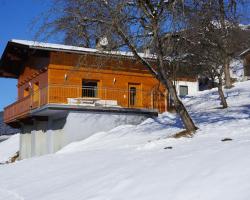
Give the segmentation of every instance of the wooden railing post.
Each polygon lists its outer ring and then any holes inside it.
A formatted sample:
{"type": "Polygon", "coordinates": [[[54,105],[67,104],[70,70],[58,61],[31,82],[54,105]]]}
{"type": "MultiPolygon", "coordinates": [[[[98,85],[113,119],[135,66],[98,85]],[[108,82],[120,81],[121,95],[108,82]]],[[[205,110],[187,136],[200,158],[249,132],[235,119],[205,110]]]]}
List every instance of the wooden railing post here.
{"type": "MultiPolygon", "coordinates": [[[[78,86],[73,86],[51,85],[47,85],[47,86],[36,91],[34,91],[28,96],[24,98],[19,100],[11,105],[5,108],[4,117],[5,121],[9,121],[16,119],[21,116],[28,114],[31,109],[42,106],[46,104],[55,103],[65,103],[65,101],[60,101],[69,98],[74,98],[76,94],[76,89],[78,97],[77,98],[81,96],[82,88],[78,86]]],[[[108,88],[104,87],[102,88],[95,88],[95,92],[98,93],[98,97],[103,101],[103,106],[106,107],[110,104],[107,103],[108,99],[112,101],[112,100],[117,101],[118,105],[125,108],[129,108],[130,106],[129,100],[130,94],[128,89],[120,88],[122,89],[112,88],[108,88]]],[[[162,110],[167,110],[167,92],[165,91],[164,95],[165,103],[164,101],[158,92],[157,93],[153,90],[149,91],[138,90],[137,101],[141,101],[136,106],[140,108],[157,109],[159,105],[162,110]]],[[[82,93],[87,95],[86,98],[88,97],[88,94],[93,95],[93,89],[86,88],[82,93]]]]}
{"type": "Polygon", "coordinates": [[[50,88],[49,90],[50,86],[49,84],[47,87],[47,102],[49,105],[50,101],[50,88]]]}
{"type": "Polygon", "coordinates": [[[141,88],[141,99],[139,103],[139,105],[142,109],[143,107],[143,92],[141,88]]]}
{"type": "Polygon", "coordinates": [[[107,105],[106,106],[107,103],[107,88],[105,88],[105,108],[107,105]]]}
{"type": "Polygon", "coordinates": [[[80,87],[77,87],[77,98],[80,97],[80,87]]]}
{"type": "Polygon", "coordinates": [[[153,98],[154,100],[153,93],[153,89],[151,92],[151,108],[154,109],[154,103],[153,100],[154,102],[153,98]]]}
{"type": "Polygon", "coordinates": [[[40,100],[41,96],[40,93],[41,93],[43,89],[39,90],[41,89],[37,90],[38,94],[38,99],[39,103],[38,101],[38,107],[42,106],[41,105],[41,98],[40,100]]]}
{"type": "Polygon", "coordinates": [[[29,97],[30,101],[30,106],[29,110],[31,110],[33,106],[33,97],[32,92],[29,97]]]}
{"type": "Polygon", "coordinates": [[[166,89],[164,95],[165,103],[164,101],[165,105],[165,112],[169,109],[167,108],[168,106],[167,107],[168,102],[168,98],[167,100],[168,94],[166,89]]]}

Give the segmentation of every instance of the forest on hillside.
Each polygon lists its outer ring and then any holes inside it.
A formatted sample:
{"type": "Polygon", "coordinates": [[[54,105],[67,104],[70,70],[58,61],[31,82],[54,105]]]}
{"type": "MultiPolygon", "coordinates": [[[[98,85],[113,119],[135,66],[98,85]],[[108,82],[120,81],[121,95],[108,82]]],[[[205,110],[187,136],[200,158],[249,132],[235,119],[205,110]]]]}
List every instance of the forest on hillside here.
{"type": "Polygon", "coordinates": [[[14,129],[7,125],[3,122],[3,112],[0,112],[0,135],[11,135],[16,133],[20,130],[17,129],[14,129]]]}

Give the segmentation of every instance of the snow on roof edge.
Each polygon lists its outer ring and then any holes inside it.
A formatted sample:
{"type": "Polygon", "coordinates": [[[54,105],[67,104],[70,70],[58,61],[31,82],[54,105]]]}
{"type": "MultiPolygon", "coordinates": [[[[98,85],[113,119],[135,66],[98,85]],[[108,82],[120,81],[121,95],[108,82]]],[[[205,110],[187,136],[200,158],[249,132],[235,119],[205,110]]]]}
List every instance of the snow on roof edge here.
{"type": "MultiPolygon", "coordinates": [[[[113,55],[124,56],[132,57],[135,55],[131,52],[119,51],[102,51],[97,49],[89,48],[74,46],[59,44],[49,43],[34,41],[24,40],[14,39],[13,39],[9,41],[11,42],[28,46],[31,48],[45,48],[43,49],[49,48],[57,50],[74,51],[89,53],[109,54],[113,55]]],[[[144,58],[155,59],[155,55],[151,54],[141,53],[138,55],[144,58]]]]}
{"type": "Polygon", "coordinates": [[[250,48],[247,49],[240,54],[239,56],[242,56],[248,52],[250,52],[250,48]]]}

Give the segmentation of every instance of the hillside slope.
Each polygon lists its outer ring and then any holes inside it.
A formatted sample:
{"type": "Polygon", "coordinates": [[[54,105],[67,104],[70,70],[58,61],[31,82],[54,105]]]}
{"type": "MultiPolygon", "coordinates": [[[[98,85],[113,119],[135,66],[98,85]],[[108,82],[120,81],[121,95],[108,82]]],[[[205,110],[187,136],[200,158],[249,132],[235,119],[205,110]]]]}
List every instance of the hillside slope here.
{"type": "Polygon", "coordinates": [[[250,195],[250,155],[250,81],[236,84],[235,88],[225,91],[230,108],[225,110],[219,109],[219,102],[216,90],[205,91],[200,93],[195,97],[188,97],[184,101],[191,113],[193,118],[200,129],[193,138],[186,138],[174,139],[168,137],[182,129],[180,121],[175,115],[167,113],[162,114],[155,120],[149,119],[137,126],[120,126],[108,132],[97,133],[85,140],[70,144],[56,154],[21,161],[13,164],[0,166],[0,199],[19,200],[48,200],[53,199],[64,200],[72,199],[95,200],[160,200],[164,199],[179,200],[248,200],[250,195]],[[222,142],[226,137],[228,141],[222,142]]]}
{"type": "MultiPolygon", "coordinates": [[[[15,134],[15,135],[8,136],[9,138],[3,141],[1,141],[0,146],[0,164],[3,163],[10,161],[10,160],[19,150],[19,143],[20,145],[19,138],[19,134],[15,134]]],[[[1,136],[0,138],[1,140],[1,136]]]]}
{"type": "Polygon", "coordinates": [[[3,135],[12,135],[18,133],[19,131],[18,129],[14,129],[7,125],[3,122],[3,112],[0,111],[0,136],[3,135]]]}

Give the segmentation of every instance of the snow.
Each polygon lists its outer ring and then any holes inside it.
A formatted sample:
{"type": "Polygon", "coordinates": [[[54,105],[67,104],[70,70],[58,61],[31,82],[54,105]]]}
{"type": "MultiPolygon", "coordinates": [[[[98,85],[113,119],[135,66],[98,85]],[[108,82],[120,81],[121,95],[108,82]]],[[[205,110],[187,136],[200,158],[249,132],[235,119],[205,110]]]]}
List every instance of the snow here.
{"type": "Polygon", "coordinates": [[[0,142],[1,142],[8,139],[10,136],[8,135],[0,135],[0,142]]]}
{"type": "MultiPolygon", "coordinates": [[[[92,48],[87,48],[74,46],[58,44],[48,43],[35,41],[23,40],[13,39],[9,42],[18,43],[16,44],[26,45],[30,47],[30,48],[51,49],[66,51],[75,51],[85,53],[97,53],[122,56],[134,57],[134,55],[132,52],[118,51],[105,51],[92,48]]],[[[146,53],[137,53],[143,58],[149,58],[154,59],[155,57],[155,55],[146,53]]]]}
{"type": "Polygon", "coordinates": [[[239,27],[243,30],[250,30],[250,24],[239,24],[239,27]]]}
{"type": "MultiPolygon", "coordinates": [[[[243,61],[244,60],[235,58],[231,60],[230,65],[230,74],[231,78],[235,79],[237,81],[243,81],[245,80],[244,73],[244,68],[243,61]]],[[[214,80],[218,83],[218,79],[214,80]]],[[[222,76],[224,79],[224,74],[222,76]]],[[[222,67],[221,65],[220,67],[222,67]]]]}
{"type": "Polygon", "coordinates": [[[250,51],[250,48],[247,49],[240,54],[239,56],[243,56],[250,51]]]}
{"type": "Polygon", "coordinates": [[[184,200],[220,200],[224,199],[231,200],[248,200],[250,195],[250,156],[250,81],[235,83],[234,88],[225,91],[229,106],[229,109],[220,109],[218,95],[216,89],[200,92],[195,96],[185,98],[184,103],[191,114],[199,129],[194,137],[174,139],[170,136],[182,129],[180,121],[174,114],[165,113],[154,119],[148,119],[139,125],[132,125],[120,126],[108,132],[100,132],[82,141],[69,144],[58,153],[20,161],[10,164],[0,166],[0,200],[33,200],[48,200],[53,199],[64,200],[73,199],[96,200],[156,200],[161,199],[184,200]],[[232,141],[221,142],[225,138],[231,138],[232,141]]]}
{"type": "Polygon", "coordinates": [[[8,161],[9,161],[10,158],[14,156],[17,151],[18,153],[19,147],[19,134],[16,134],[12,136],[8,139],[0,143],[0,163],[4,163],[8,161]]]}
{"type": "Polygon", "coordinates": [[[231,73],[231,77],[236,79],[236,80],[240,81],[244,80],[244,70],[243,61],[238,59],[233,59],[230,63],[231,73]]]}

